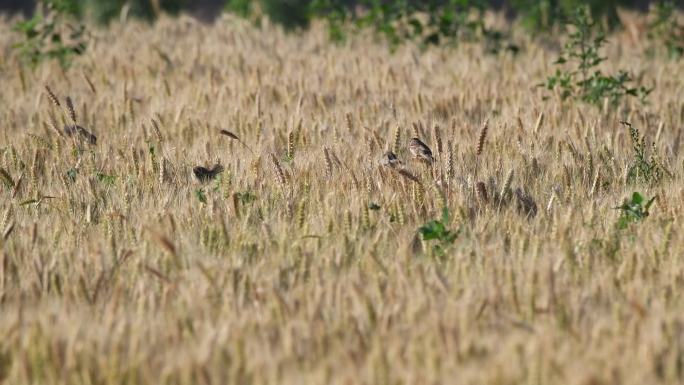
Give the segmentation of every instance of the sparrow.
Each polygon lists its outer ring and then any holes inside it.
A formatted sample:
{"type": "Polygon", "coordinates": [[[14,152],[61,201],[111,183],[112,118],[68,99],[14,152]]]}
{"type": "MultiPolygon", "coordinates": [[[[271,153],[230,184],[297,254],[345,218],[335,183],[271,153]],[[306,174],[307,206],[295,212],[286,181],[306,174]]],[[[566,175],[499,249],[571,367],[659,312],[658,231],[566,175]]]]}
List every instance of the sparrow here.
{"type": "Polygon", "coordinates": [[[64,131],[67,136],[71,136],[78,135],[84,139],[92,145],[97,145],[97,137],[83,127],[79,125],[73,124],[75,125],[67,125],[64,127],[64,131]]]}
{"type": "Polygon", "coordinates": [[[411,140],[409,144],[409,150],[414,158],[423,162],[433,163],[435,160],[429,147],[419,139],[414,137],[411,140]]]}
{"type": "Polygon", "coordinates": [[[193,168],[193,173],[196,178],[201,182],[206,182],[214,179],[225,169],[220,164],[216,164],[210,169],[201,166],[197,166],[193,168]]]}
{"type": "Polygon", "coordinates": [[[401,159],[400,161],[394,152],[390,151],[386,151],[388,152],[385,152],[380,160],[380,165],[383,166],[387,167],[394,168],[401,165],[402,164],[401,159]]]}

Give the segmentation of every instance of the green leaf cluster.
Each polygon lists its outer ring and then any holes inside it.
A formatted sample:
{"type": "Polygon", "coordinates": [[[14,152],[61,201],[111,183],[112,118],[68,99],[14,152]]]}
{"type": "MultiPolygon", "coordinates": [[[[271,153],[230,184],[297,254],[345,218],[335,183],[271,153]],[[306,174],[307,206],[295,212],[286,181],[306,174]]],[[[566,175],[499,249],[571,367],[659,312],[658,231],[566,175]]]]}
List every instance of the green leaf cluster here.
{"type": "Polygon", "coordinates": [[[434,220],[430,221],[418,228],[418,232],[425,242],[433,241],[432,248],[433,253],[440,256],[444,254],[449,245],[453,244],[458,235],[459,231],[452,231],[447,228],[450,220],[449,210],[445,207],[442,211],[442,215],[441,220],[434,220]]]}
{"type": "Polygon", "coordinates": [[[606,58],[600,55],[600,50],[606,42],[605,34],[598,27],[596,21],[592,20],[587,7],[580,7],[575,13],[570,24],[572,31],[568,36],[568,41],[564,47],[563,52],[554,64],[559,65],[554,75],[549,76],[540,86],[552,91],[558,90],[562,99],[580,100],[600,107],[606,99],[613,105],[617,105],[626,97],[637,97],[643,104],[652,90],[641,85],[632,87],[633,78],[628,72],[621,70],[615,75],[605,75],[599,67],[606,58]]]}
{"type": "Polygon", "coordinates": [[[622,211],[617,225],[619,229],[626,229],[630,223],[640,222],[649,216],[649,210],[656,198],[653,197],[646,201],[643,195],[637,192],[634,192],[630,199],[625,200],[623,204],[615,208],[616,209],[622,211]]]}

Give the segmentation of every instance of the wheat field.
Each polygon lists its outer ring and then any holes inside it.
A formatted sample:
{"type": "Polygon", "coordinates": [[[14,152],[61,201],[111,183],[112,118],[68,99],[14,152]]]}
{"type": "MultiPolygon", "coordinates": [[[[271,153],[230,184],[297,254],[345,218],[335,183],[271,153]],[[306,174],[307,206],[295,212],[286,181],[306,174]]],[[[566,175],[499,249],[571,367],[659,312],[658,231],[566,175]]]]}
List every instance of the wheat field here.
{"type": "Polygon", "coordinates": [[[323,27],[315,24],[310,32],[287,34],[269,25],[259,29],[229,16],[210,26],[184,17],[94,29],[87,52],[66,69],[47,61],[33,70],[22,66],[12,46],[15,35],[8,20],[0,22],[0,165],[2,169],[0,279],[0,384],[675,384],[684,381],[684,240],[679,230],[684,192],[680,133],[684,123],[684,62],[643,54],[644,47],[620,34],[611,35],[604,69],[627,69],[655,89],[644,105],[630,99],[615,108],[567,101],[535,86],[553,71],[559,44],[533,40],[520,32],[521,53],[487,54],[479,43],[424,49],[406,43],[393,52],[370,34],[355,35],[341,45],[330,44],[323,27]],[[659,184],[630,183],[626,176],[635,156],[625,120],[638,129],[667,172],[659,184]],[[648,217],[619,230],[617,207],[635,191],[656,199],[648,217]],[[417,228],[440,217],[445,207],[450,212],[445,225],[456,239],[443,245],[421,238],[417,228]],[[416,135],[433,150],[433,165],[412,159],[408,141],[416,135]],[[217,178],[201,182],[192,174],[195,166],[224,168],[217,178]],[[382,160],[390,149],[401,165],[382,160]]]}

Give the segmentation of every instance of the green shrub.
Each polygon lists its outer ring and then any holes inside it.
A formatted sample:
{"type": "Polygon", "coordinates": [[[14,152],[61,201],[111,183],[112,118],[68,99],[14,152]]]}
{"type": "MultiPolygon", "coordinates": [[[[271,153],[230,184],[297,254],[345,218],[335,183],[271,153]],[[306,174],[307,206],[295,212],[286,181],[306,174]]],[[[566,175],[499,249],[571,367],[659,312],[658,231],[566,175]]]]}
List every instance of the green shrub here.
{"type": "Polygon", "coordinates": [[[56,0],[45,0],[40,3],[39,11],[30,19],[16,23],[13,29],[22,34],[23,38],[12,46],[18,51],[23,61],[32,67],[47,59],[55,59],[64,67],[69,67],[74,56],[84,53],[87,47],[86,30],[85,26],[77,21],[76,17],[81,14],[81,7],[74,1],[56,0]]]}
{"type": "Polygon", "coordinates": [[[594,19],[601,19],[606,21],[609,26],[615,26],[618,24],[617,11],[617,6],[628,6],[632,2],[625,0],[513,0],[511,5],[513,9],[519,16],[524,26],[530,30],[537,32],[550,30],[555,26],[564,24],[571,19],[576,10],[580,8],[586,8],[594,19]]]}
{"type": "Polygon", "coordinates": [[[621,214],[617,225],[619,229],[626,229],[630,223],[639,222],[643,220],[650,215],[649,209],[654,202],[656,198],[654,197],[646,201],[642,194],[635,191],[630,199],[626,199],[622,205],[615,208],[616,210],[620,210],[621,214]]]}
{"type": "MultiPolygon", "coordinates": [[[[489,51],[497,52],[505,47],[513,50],[517,48],[510,45],[506,47],[501,43],[508,37],[500,31],[489,29],[484,22],[484,13],[488,4],[481,0],[438,0],[416,1],[407,0],[399,1],[367,0],[350,1],[346,0],[312,0],[306,10],[307,20],[314,17],[325,19],[328,25],[330,38],[334,41],[344,40],[352,25],[357,30],[371,28],[381,35],[394,47],[406,41],[415,41],[424,46],[448,43],[452,44],[460,40],[483,40],[489,51]]],[[[273,19],[273,15],[265,8],[267,15],[273,19]]],[[[274,0],[262,0],[262,3],[270,3],[274,0]]]]}
{"type": "Polygon", "coordinates": [[[452,231],[447,228],[450,220],[449,210],[445,207],[442,211],[442,215],[441,220],[433,220],[426,223],[418,229],[418,233],[422,236],[423,241],[432,242],[432,252],[438,256],[443,256],[450,245],[454,242],[458,235],[459,231],[452,231]]]}
{"type": "Polygon", "coordinates": [[[599,65],[607,58],[600,56],[600,51],[606,40],[604,33],[597,28],[596,22],[592,19],[586,7],[581,7],[576,11],[571,23],[572,31],[561,55],[554,63],[561,67],[556,70],[555,74],[548,77],[545,83],[539,85],[550,90],[559,90],[562,99],[575,99],[601,106],[606,99],[616,106],[625,97],[638,97],[643,103],[652,90],[642,86],[634,87],[629,85],[633,80],[630,74],[621,70],[615,75],[606,75],[599,69],[599,65]]]}
{"type": "Polygon", "coordinates": [[[657,46],[662,46],[665,50],[668,56],[673,59],[680,59],[684,54],[684,25],[679,24],[676,16],[675,5],[670,1],[659,1],[652,9],[653,20],[649,25],[649,29],[648,38],[657,46]]]}
{"type": "Polygon", "coordinates": [[[239,16],[247,18],[253,14],[254,10],[252,0],[228,0],[225,6],[225,10],[229,12],[234,13],[239,16]]]}
{"type": "Polygon", "coordinates": [[[628,170],[627,179],[627,183],[641,183],[649,185],[655,185],[661,182],[665,173],[665,169],[655,154],[655,143],[650,158],[646,154],[646,148],[645,137],[639,135],[639,131],[628,122],[620,122],[624,125],[628,127],[633,148],[634,154],[634,159],[628,170]]]}
{"type": "Polygon", "coordinates": [[[179,12],[185,4],[185,0],[161,0],[159,3],[160,10],[155,10],[152,5],[152,2],[148,0],[83,0],[84,12],[88,13],[93,19],[100,23],[105,24],[112,20],[120,16],[124,6],[128,6],[128,15],[148,20],[153,20],[157,15],[157,11],[164,11],[174,14],[179,12]]]}

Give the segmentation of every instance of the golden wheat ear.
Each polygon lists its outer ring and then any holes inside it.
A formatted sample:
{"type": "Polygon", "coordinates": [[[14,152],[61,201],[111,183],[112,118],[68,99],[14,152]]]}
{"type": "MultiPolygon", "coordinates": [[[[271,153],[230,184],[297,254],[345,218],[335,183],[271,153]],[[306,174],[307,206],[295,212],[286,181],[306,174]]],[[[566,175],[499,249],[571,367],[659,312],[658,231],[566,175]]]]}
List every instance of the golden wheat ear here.
{"type": "Polygon", "coordinates": [[[48,85],[46,85],[44,86],[50,100],[56,107],[61,108],[61,103],[60,103],[58,98],[57,97],[48,85]]]}
{"type": "Polygon", "coordinates": [[[488,130],[488,120],[485,120],[479,136],[477,145],[476,150],[476,155],[479,156],[482,154],[488,130]]]}
{"type": "Polygon", "coordinates": [[[253,155],[255,154],[253,150],[245,143],[235,134],[234,133],[224,129],[219,129],[219,133],[232,139],[235,140],[250,151],[253,155]]]}
{"type": "Polygon", "coordinates": [[[76,113],[72,99],[68,96],[66,98],[66,104],[68,113],[71,120],[73,124],[77,124],[76,118],[77,119],[76,113]]]}

